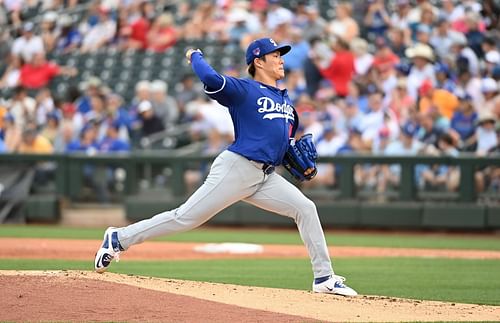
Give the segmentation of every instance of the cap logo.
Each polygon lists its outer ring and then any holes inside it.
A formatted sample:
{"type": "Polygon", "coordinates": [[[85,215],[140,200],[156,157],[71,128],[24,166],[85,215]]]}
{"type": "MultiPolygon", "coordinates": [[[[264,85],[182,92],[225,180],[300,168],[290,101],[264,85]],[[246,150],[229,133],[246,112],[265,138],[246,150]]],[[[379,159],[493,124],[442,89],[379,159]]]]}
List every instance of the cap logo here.
{"type": "Polygon", "coordinates": [[[278,46],[276,42],[271,38],[269,40],[276,48],[278,46]]]}
{"type": "Polygon", "coordinates": [[[260,54],[260,48],[258,47],[256,48],[251,52],[256,56],[259,56],[260,54]]]}

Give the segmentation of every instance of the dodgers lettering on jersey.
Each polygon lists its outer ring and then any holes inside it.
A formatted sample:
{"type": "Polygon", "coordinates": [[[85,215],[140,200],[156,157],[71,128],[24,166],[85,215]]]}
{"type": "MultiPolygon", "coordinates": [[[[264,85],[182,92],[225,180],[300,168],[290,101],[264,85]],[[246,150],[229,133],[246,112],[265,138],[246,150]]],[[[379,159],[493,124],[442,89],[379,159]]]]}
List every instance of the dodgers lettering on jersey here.
{"type": "Polygon", "coordinates": [[[280,165],[289,142],[290,132],[294,122],[294,109],[286,90],[281,90],[275,87],[266,85],[251,79],[242,79],[219,75],[213,75],[214,71],[199,54],[193,54],[192,59],[193,69],[204,83],[206,94],[228,108],[233,122],[235,133],[235,140],[227,149],[252,160],[275,165],[280,165]]]}

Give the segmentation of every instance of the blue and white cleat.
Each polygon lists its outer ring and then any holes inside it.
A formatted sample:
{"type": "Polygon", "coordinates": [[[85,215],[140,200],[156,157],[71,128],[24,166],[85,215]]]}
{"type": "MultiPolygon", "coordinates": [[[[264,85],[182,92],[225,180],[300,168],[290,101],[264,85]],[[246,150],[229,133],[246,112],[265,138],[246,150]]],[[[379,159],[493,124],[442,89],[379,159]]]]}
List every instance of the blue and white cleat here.
{"type": "Polygon", "coordinates": [[[113,259],[116,259],[117,263],[119,261],[119,257],[120,251],[124,250],[121,246],[119,242],[117,233],[116,228],[110,227],[105,231],[104,236],[103,242],[100,248],[97,252],[95,256],[95,261],[94,263],[96,272],[101,273],[105,272],[113,259]]]}
{"type": "Polygon", "coordinates": [[[346,296],[356,296],[358,295],[356,291],[344,284],[345,278],[341,276],[336,275],[332,275],[326,280],[320,283],[313,283],[313,292],[320,293],[324,293],[341,295],[346,296]]]}

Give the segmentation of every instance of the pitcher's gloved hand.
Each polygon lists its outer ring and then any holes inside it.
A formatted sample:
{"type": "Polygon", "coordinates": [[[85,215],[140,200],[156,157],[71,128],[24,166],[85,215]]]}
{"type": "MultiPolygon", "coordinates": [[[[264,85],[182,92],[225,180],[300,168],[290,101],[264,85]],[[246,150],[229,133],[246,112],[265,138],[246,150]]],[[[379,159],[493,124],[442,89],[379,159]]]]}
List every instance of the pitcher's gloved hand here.
{"type": "Polygon", "coordinates": [[[316,160],[318,156],[316,150],[315,146],[312,140],[312,134],[307,134],[302,136],[299,140],[291,139],[289,146],[281,164],[299,181],[310,180],[317,174],[316,160]]]}

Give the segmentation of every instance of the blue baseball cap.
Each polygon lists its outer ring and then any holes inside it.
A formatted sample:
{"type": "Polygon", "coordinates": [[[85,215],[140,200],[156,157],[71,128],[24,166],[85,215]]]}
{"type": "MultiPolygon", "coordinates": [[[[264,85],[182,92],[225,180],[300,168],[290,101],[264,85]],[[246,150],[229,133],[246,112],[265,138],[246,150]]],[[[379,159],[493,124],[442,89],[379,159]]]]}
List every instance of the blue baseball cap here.
{"type": "Polygon", "coordinates": [[[271,38],[263,38],[252,41],[248,47],[246,53],[246,61],[247,65],[251,64],[255,58],[260,58],[272,52],[279,51],[282,56],[289,52],[291,50],[291,46],[287,45],[280,46],[271,38]]]}

